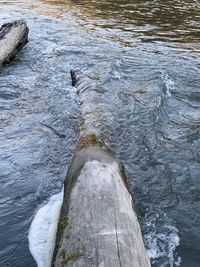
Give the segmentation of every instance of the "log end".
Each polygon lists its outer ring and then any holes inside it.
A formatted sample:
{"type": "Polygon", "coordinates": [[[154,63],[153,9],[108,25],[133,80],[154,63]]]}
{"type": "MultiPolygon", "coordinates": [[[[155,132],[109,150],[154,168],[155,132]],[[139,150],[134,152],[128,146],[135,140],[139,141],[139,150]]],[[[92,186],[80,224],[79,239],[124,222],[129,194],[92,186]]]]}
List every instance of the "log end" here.
{"type": "Polygon", "coordinates": [[[23,20],[17,20],[15,21],[10,23],[6,23],[1,26],[0,31],[0,66],[4,65],[9,63],[25,45],[28,41],[28,37],[29,29],[25,21],[23,20]]]}

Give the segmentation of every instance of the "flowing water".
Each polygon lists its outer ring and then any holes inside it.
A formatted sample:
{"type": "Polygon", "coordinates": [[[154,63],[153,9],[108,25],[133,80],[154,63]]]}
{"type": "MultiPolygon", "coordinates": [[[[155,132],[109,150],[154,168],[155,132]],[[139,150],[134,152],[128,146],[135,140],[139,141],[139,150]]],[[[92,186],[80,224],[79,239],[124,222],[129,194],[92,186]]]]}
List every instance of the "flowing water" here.
{"type": "Polygon", "coordinates": [[[0,24],[14,19],[25,18],[30,29],[29,42],[12,63],[0,70],[0,230],[0,267],[14,267],[37,266],[29,251],[28,234],[31,222],[37,210],[46,203],[51,196],[61,191],[65,174],[78,136],[80,117],[79,101],[74,88],[70,84],[69,69],[80,69],[94,80],[97,89],[105,99],[105,108],[100,117],[100,127],[105,138],[109,140],[125,167],[137,207],[146,247],[154,267],[176,266],[189,267],[200,267],[200,86],[200,63],[199,59],[200,45],[200,5],[198,0],[157,0],[151,1],[131,0],[83,1],[36,0],[6,1],[0,0],[0,24]]]}

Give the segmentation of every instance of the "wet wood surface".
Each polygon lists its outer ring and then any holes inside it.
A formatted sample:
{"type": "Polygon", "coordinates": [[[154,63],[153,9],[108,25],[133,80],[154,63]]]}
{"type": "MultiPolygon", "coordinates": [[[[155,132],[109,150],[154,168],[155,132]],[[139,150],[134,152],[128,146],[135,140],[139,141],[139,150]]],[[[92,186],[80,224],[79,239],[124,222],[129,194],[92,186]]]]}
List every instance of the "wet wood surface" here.
{"type": "Polygon", "coordinates": [[[28,41],[28,34],[29,30],[24,20],[18,20],[11,23],[7,23],[2,25],[0,29],[0,66],[1,66],[10,62],[24,46],[28,41]]]}
{"type": "Polygon", "coordinates": [[[57,240],[52,266],[59,267],[67,266],[74,267],[149,267],[150,263],[144,247],[141,231],[136,212],[133,206],[132,198],[127,186],[126,177],[123,171],[123,167],[111,150],[98,135],[98,129],[96,129],[96,119],[95,110],[98,109],[98,95],[89,84],[88,80],[72,72],[73,85],[77,87],[77,92],[80,97],[83,121],[79,140],[65,180],[64,202],[62,207],[60,221],[58,229],[57,240]]]}

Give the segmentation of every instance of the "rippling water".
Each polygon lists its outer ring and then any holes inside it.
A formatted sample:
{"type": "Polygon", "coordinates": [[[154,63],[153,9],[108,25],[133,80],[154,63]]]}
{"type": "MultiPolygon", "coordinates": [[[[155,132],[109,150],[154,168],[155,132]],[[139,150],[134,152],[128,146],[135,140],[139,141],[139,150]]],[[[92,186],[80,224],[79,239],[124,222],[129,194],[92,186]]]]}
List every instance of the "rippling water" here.
{"type": "Polygon", "coordinates": [[[104,135],[111,143],[125,166],[141,221],[146,246],[154,267],[175,266],[191,267],[200,266],[200,190],[199,186],[200,160],[200,75],[199,46],[200,10],[199,1],[122,1],[55,1],[48,0],[0,1],[0,18],[2,23],[19,18],[26,19],[30,29],[29,43],[16,59],[9,65],[0,70],[0,189],[0,266],[19,267],[36,266],[28,248],[28,229],[35,213],[53,194],[60,192],[65,173],[77,138],[80,120],[80,114],[77,96],[70,84],[69,69],[80,69],[91,77],[97,84],[97,89],[105,100],[105,109],[100,118],[100,126],[104,135]]]}

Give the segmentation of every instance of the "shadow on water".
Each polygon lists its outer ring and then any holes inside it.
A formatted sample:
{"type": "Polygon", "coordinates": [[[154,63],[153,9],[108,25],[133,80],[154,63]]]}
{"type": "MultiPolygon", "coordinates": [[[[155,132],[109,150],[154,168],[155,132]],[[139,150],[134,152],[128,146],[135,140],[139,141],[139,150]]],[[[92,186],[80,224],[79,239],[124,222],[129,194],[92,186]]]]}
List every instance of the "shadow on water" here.
{"type": "Polygon", "coordinates": [[[1,116],[0,133],[1,153],[0,157],[1,177],[1,215],[0,231],[4,242],[0,250],[1,263],[5,266],[35,266],[28,251],[27,232],[35,211],[48,197],[61,189],[66,166],[69,161],[78,132],[79,124],[79,108],[75,92],[71,88],[68,74],[70,69],[81,69],[97,82],[97,89],[105,101],[105,108],[100,117],[99,122],[102,132],[111,143],[125,166],[142,224],[145,242],[154,267],[176,266],[193,267],[200,265],[199,253],[200,233],[199,219],[200,214],[199,195],[200,132],[199,63],[198,57],[199,43],[199,22],[200,14],[198,1],[73,1],[30,0],[26,1],[0,1],[0,18],[4,21],[23,16],[27,20],[31,30],[30,41],[17,59],[13,63],[2,70],[0,74],[0,104],[1,116]]]}

